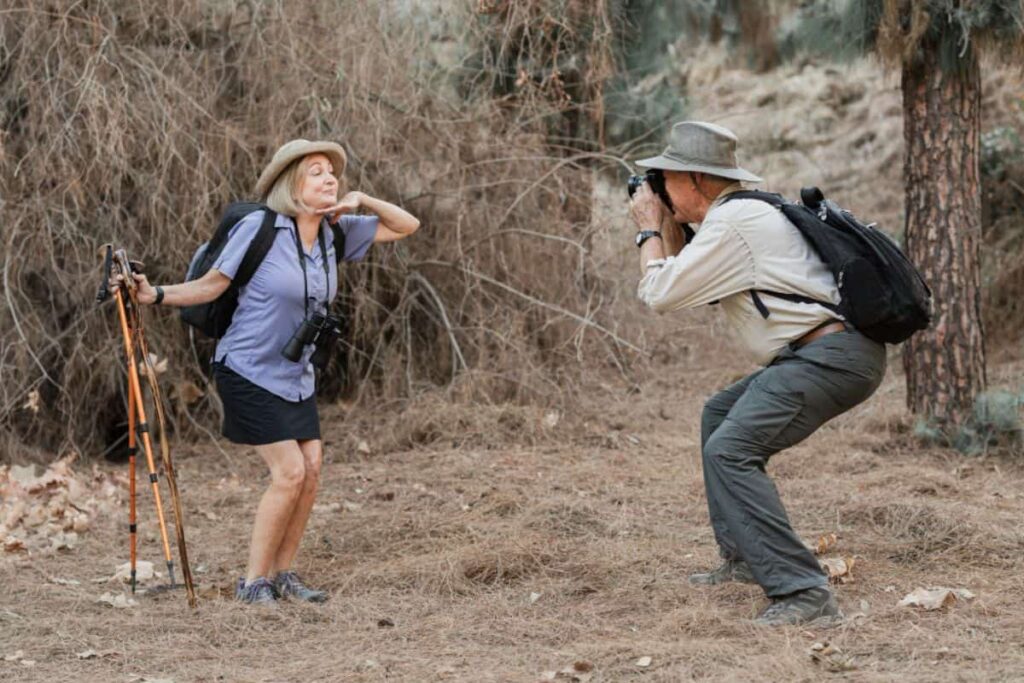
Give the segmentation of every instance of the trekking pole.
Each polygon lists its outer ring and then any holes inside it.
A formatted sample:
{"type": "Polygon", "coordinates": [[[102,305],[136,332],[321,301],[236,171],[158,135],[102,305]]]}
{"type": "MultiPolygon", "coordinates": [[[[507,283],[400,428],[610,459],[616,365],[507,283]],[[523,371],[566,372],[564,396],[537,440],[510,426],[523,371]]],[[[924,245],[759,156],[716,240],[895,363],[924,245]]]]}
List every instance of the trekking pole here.
{"type": "MultiPolygon", "coordinates": [[[[172,502],[172,508],[175,518],[175,527],[183,577],[190,606],[194,608],[197,603],[188,558],[184,527],[183,512],[167,436],[166,423],[162,397],[156,378],[156,370],[152,361],[141,320],[137,320],[136,335],[140,353],[146,364],[146,375],[153,397],[157,420],[160,430],[160,446],[165,475],[172,502]]],[[[136,305],[136,315],[142,310],[136,305]]]]}
{"type": "MultiPolygon", "coordinates": [[[[137,514],[136,463],[137,447],[135,403],[133,388],[129,380],[127,390],[128,436],[129,513],[129,530],[130,582],[132,594],[136,594],[137,580],[137,514]]],[[[103,273],[103,279],[96,297],[97,304],[103,303],[109,296],[108,279],[111,275],[113,262],[112,253],[112,245],[106,244],[105,251],[103,273]]]]}
{"type": "Polygon", "coordinates": [[[136,507],[136,461],[137,445],[135,429],[136,418],[134,396],[129,382],[128,395],[128,431],[129,467],[129,524],[130,546],[130,572],[131,590],[134,595],[136,591],[137,561],[137,530],[136,507]]]}
{"type": "MultiPolygon", "coordinates": [[[[124,284],[115,291],[116,305],[125,348],[128,375],[130,472],[132,479],[130,485],[131,506],[129,516],[134,520],[135,510],[133,456],[137,448],[137,434],[141,434],[152,489],[154,496],[165,559],[168,569],[169,587],[174,587],[174,567],[158,483],[158,476],[152,449],[152,442],[147,420],[135,352],[142,326],[136,288],[132,273],[139,270],[133,267],[122,248],[112,253],[112,248],[108,244],[104,272],[106,278],[116,274],[124,275],[124,284]]],[[[160,424],[165,469],[168,473],[176,517],[179,547],[183,561],[189,605],[194,608],[196,601],[187,559],[180,502],[166,441],[165,425],[158,385],[155,384],[155,371],[148,356],[144,356],[160,424]]],[[[133,590],[135,581],[135,550],[136,540],[134,526],[130,525],[131,543],[131,563],[133,590]]],[[[97,296],[99,302],[110,296],[106,279],[97,296]]]]}
{"type": "Polygon", "coordinates": [[[154,496],[166,563],[168,568],[170,585],[174,585],[173,563],[162,505],[162,501],[158,485],[158,476],[153,456],[148,424],[140,385],[132,338],[129,328],[125,301],[123,293],[124,287],[119,287],[115,294],[120,323],[124,340],[128,369],[129,397],[135,405],[137,418],[136,431],[140,434],[147,461],[150,482],[154,496]]]}
{"type": "MultiPolygon", "coordinates": [[[[188,559],[182,507],[169,446],[162,394],[156,378],[157,374],[149,351],[142,319],[142,308],[137,301],[138,291],[131,273],[141,272],[141,265],[130,261],[123,249],[118,249],[113,256],[119,270],[131,280],[131,285],[125,288],[130,306],[126,312],[130,312],[130,329],[134,332],[133,339],[146,368],[146,376],[152,395],[160,433],[160,446],[165,478],[169,489],[175,521],[176,538],[181,561],[181,568],[190,607],[195,608],[197,603],[188,559]]],[[[136,364],[134,368],[136,403],[144,422],[144,403],[136,364]]],[[[165,527],[163,533],[168,567],[170,588],[175,586],[173,568],[165,527]]],[[[147,429],[142,438],[147,449],[147,458],[152,460],[152,443],[147,429]]],[[[156,468],[151,467],[151,477],[156,468]]]]}

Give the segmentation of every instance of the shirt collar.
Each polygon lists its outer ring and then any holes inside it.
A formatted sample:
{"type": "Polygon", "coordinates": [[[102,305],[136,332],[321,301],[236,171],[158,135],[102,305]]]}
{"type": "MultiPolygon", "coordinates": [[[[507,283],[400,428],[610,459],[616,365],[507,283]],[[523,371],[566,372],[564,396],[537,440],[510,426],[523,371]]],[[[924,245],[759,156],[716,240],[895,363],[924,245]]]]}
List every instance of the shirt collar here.
{"type": "Polygon", "coordinates": [[[704,221],[692,226],[696,232],[699,232],[704,223],[707,219],[708,214],[714,209],[723,204],[727,196],[735,192],[741,191],[744,189],[743,184],[737,181],[725,187],[711,204],[708,208],[704,221]]]}
{"type": "Polygon", "coordinates": [[[739,182],[734,182],[724,188],[709,207],[708,211],[721,205],[725,200],[728,195],[740,191],[744,189],[743,185],[739,182]]]}
{"type": "MultiPolygon", "coordinates": [[[[296,223],[294,218],[285,214],[278,213],[275,222],[274,227],[278,229],[291,228],[295,228],[296,223]]],[[[321,227],[326,227],[326,217],[321,219],[321,227]]]]}

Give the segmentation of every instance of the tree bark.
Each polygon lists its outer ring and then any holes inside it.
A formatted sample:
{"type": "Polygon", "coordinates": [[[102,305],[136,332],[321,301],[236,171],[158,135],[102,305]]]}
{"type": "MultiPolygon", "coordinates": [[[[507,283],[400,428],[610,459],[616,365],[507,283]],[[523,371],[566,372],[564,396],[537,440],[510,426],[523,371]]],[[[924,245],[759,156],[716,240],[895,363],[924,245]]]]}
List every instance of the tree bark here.
{"type": "Polygon", "coordinates": [[[920,268],[934,295],[934,319],[931,327],[909,339],[904,350],[908,408],[946,431],[964,424],[970,417],[974,399],[986,386],[984,339],[980,309],[980,276],[981,202],[979,160],[981,77],[974,45],[969,45],[958,66],[942,68],[937,41],[925,39],[917,59],[904,61],[902,72],[905,148],[904,170],[906,201],[905,237],[908,256],[920,268]]]}

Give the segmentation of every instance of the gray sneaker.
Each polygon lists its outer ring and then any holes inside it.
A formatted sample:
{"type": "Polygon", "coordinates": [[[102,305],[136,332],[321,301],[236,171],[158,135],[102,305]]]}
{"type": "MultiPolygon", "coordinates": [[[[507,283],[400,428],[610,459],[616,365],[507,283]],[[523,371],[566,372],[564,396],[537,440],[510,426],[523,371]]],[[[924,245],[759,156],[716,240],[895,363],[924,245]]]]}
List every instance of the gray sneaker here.
{"type": "Polygon", "coordinates": [[[244,578],[240,578],[236,587],[236,600],[250,604],[257,604],[267,606],[276,607],[277,595],[274,586],[269,580],[264,577],[259,577],[248,583],[244,578]]]}
{"type": "Polygon", "coordinates": [[[301,601],[320,603],[326,602],[328,598],[328,594],[324,591],[309,588],[303,583],[295,572],[291,571],[278,573],[274,585],[279,595],[283,597],[293,597],[301,601]]]}
{"type": "Polygon", "coordinates": [[[775,600],[753,621],[757,624],[768,626],[794,625],[803,624],[825,618],[838,619],[842,616],[834,596],[828,587],[821,586],[803,590],[775,600]]]}
{"type": "Polygon", "coordinates": [[[749,583],[753,585],[756,581],[748,564],[741,560],[727,560],[719,567],[709,572],[689,575],[689,583],[696,585],[717,585],[730,582],[749,583]]]}

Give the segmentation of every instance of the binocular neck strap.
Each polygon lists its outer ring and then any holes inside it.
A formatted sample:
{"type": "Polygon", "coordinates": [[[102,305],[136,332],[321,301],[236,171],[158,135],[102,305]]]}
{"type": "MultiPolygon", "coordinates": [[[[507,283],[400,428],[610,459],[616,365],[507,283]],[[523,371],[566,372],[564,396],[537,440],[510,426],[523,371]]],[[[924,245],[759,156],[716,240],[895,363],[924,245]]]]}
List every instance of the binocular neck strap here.
{"type": "MultiPolygon", "coordinates": [[[[299,263],[303,273],[304,293],[304,317],[309,318],[308,307],[309,298],[307,273],[306,264],[306,256],[299,235],[298,222],[293,219],[294,229],[294,235],[299,263]]],[[[329,264],[327,256],[326,246],[322,221],[318,228],[317,237],[321,251],[321,257],[324,270],[327,292],[325,298],[325,311],[329,307],[330,297],[330,283],[329,264]]]]}

